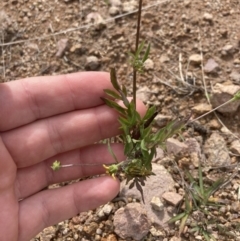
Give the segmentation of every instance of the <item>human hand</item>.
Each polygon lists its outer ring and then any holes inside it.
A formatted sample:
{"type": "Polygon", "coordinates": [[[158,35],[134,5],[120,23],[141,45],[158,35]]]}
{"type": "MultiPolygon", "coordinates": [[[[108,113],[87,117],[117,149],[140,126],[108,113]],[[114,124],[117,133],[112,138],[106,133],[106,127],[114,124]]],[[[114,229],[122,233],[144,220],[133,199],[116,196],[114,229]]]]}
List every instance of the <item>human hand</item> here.
{"type": "MultiPolygon", "coordinates": [[[[49,185],[88,176],[103,174],[105,170],[101,165],[64,168],[54,173],[50,167],[55,160],[59,160],[63,164],[112,163],[113,159],[107,149],[106,145],[100,144],[92,144],[104,139],[119,134],[119,125],[116,112],[105,105],[99,97],[104,97],[103,89],[113,89],[109,80],[109,74],[96,72],[85,72],[61,76],[43,77],[37,77],[0,84],[0,137],[0,241],[24,241],[29,240],[46,227],[67,219],[74,216],[83,211],[89,210],[107,202],[116,196],[119,190],[119,182],[107,176],[86,180],[56,189],[44,189],[49,185]]],[[[119,160],[124,160],[122,144],[115,144],[111,147],[119,160]]],[[[137,109],[143,114],[146,108],[140,102],[137,109]]]]}

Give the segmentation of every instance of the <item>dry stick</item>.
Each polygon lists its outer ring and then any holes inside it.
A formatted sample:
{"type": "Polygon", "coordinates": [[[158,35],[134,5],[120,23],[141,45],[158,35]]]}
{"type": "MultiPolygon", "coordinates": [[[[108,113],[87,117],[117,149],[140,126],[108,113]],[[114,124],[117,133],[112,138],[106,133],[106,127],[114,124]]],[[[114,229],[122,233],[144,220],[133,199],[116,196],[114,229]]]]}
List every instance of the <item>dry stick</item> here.
{"type": "MultiPolygon", "coordinates": [[[[52,33],[54,33],[54,31],[51,23],[50,21],[49,28],[52,33]]],[[[56,36],[53,36],[55,43],[57,43],[57,41],[56,36]]]]}
{"type": "MultiPolygon", "coordinates": [[[[41,40],[54,36],[62,34],[66,34],[66,33],[75,31],[89,28],[97,24],[93,23],[92,23],[86,25],[74,28],[70,28],[65,30],[60,31],[56,33],[51,34],[40,37],[36,37],[24,40],[22,40],[11,42],[0,44],[0,47],[12,45],[16,44],[20,44],[24,43],[28,41],[41,40]]],[[[117,19],[122,18],[135,13],[139,11],[138,10],[134,10],[134,11],[116,16],[112,18],[106,19],[105,22],[107,23],[113,21],[117,19]]],[[[157,6],[163,3],[168,2],[168,0],[163,0],[159,2],[142,8],[142,10],[146,10],[153,7],[157,6]]]]}
{"type": "Polygon", "coordinates": [[[179,57],[179,72],[181,80],[183,85],[185,85],[185,83],[182,71],[182,55],[180,52],[179,57]]]}
{"type": "Polygon", "coordinates": [[[215,109],[216,110],[232,102],[234,100],[232,99],[231,99],[226,102],[216,107],[210,111],[198,117],[191,121],[195,121],[213,112],[215,113],[215,109]]]}
{"type": "Polygon", "coordinates": [[[209,104],[211,104],[210,102],[209,95],[208,95],[206,83],[205,78],[203,67],[203,56],[202,49],[201,36],[200,38],[200,45],[201,59],[201,65],[202,79],[203,82],[205,95],[209,104]]]}
{"type": "Polygon", "coordinates": [[[182,70],[182,55],[180,52],[179,57],[179,69],[180,79],[182,83],[183,87],[187,88],[187,93],[188,91],[190,96],[194,91],[195,87],[195,82],[194,85],[194,89],[193,87],[192,89],[193,85],[191,85],[186,81],[185,81],[182,70]],[[191,89],[188,88],[190,87],[191,89]]]}
{"type": "MultiPolygon", "coordinates": [[[[135,54],[137,53],[138,49],[140,33],[141,16],[142,8],[142,0],[139,0],[138,13],[137,30],[136,36],[135,49],[135,54]]],[[[133,98],[135,109],[136,107],[136,89],[137,75],[137,71],[135,67],[133,65],[133,98]]]]}
{"type": "Polygon", "coordinates": [[[161,79],[155,75],[153,75],[157,80],[158,81],[163,84],[169,87],[173,90],[178,94],[180,94],[178,95],[182,94],[182,92],[174,86],[173,86],[166,81],[165,81],[161,79]]]}

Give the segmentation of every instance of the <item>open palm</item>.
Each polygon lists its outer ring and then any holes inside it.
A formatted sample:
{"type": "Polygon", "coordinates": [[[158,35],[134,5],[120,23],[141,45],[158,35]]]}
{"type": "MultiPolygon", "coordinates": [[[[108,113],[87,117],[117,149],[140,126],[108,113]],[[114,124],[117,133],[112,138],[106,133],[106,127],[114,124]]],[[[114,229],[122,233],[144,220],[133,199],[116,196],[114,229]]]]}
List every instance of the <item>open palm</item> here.
{"type": "MultiPolygon", "coordinates": [[[[48,185],[87,176],[95,175],[104,173],[102,166],[85,166],[61,169],[57,172],[53,172],[50,167],[54,160],[59,160],[62,164],[75,163],[85,164],[90,163],[112,163],[113,160],[105,145],[95,143],[102,139],[117,135],[119,126],[116,113],[104,104],[100,98],[104,96],[103,89],[112,89],[108,73],[84,72],[67,75],[47,77],[38,77],[0,84],[0,201],[0,240],[17,241],[26,241],[33,237],[44,228],[69,218],[79,213],[96,207],[105,203],[115,197],[119,189],[119,183],[107,176],[87,180],[63,187],[54,189],[45,189],[48,185]]],[[[112,147],[119,161],[124,159],[121,144],[116,144],[112,147]]],[[[141,113],[146,110],[141,103],[138,108],[141,113]]]]}

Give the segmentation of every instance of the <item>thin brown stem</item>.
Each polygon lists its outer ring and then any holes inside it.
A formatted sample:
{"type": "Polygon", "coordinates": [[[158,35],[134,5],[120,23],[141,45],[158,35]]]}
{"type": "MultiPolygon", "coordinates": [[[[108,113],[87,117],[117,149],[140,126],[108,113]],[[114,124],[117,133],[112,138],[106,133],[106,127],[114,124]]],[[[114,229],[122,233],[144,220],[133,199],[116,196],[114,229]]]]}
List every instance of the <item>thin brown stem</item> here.
{"type": "MultiPolygon", "coordinates": [[[[141,16],[142,6],[142,0],[139,0],[138,13],[137,30],[136,36],[135,51],[135,55],[137,52],[139,43],[140,33],[141,16]]],[[[133,99],[135,107],[136,109],[136,89],[137,75],[137,71],[133,66],[133,99]]]]}

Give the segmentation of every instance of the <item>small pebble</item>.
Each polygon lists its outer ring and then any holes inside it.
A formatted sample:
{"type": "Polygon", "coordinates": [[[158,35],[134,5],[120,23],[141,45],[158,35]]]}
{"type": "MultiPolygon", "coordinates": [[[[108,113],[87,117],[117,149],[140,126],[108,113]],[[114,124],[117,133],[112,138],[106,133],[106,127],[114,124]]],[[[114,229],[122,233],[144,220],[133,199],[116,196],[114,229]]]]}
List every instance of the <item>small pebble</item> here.
{"type": "Polygon", "coordinates": [[[157,211],[162,211],[164,207],[164,206],[159,197],[153,197],[150,204],[151,204],[152,208],[157,211]]]}
{"type": "Polygon", "coordinates": [[[66,235],[68,233],[69,229],[67,228],[65,228],[62,232],[63,235],[66,235]]]}
{"type": "Polygon", "coordinates": [[[200,65],[202,61],[202,58],[200,54],[194,54],[190,56],[189,59],[190,63],[192,63],[194,65],[200,65]]]}
{"type": "Polygon", "coordinates": [[[151,59],[147,59],[144,63],[144,68],[147,70],[153,70],[154,68],[154,63],[151,59]]]}
{"type": "Polygon", "coordinates": [[[100,66],[100,62],[99,59],[95,56],[90,56],[86,58],[86,62],[85,69],[88,70],[98,70],[96,69],[100,66]]]}
{"type": "Polygon", "coordinates": [[[97,228],[96,233],[96,234],[101,235],[102,234],[102,230],[99,228],[97,228]]]}
{"type": "Polygon", "coordinates": [[[74,240],[78,240],[79,237],[78,234],[74,234],[74,240]]]}
{"type": "Polygon", "coordinates": [[[204,13],[203,18],[205,20],[211,22],[213,19],[213,15],[208,13],[204,13]]]}

